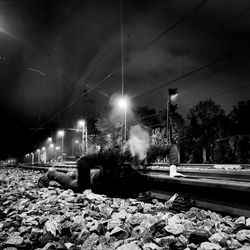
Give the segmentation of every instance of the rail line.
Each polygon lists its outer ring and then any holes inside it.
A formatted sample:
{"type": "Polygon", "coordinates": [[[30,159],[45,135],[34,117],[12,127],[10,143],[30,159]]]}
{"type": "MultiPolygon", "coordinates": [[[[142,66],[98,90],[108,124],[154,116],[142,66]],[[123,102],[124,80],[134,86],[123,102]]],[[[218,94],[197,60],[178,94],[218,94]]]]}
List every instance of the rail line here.
{"type": "MultiPolygon", "coordinates": [[[[180,165],[177,171],[185,175],[185,177],[175,178],[169,176],[169,166],[166,164],[158,164],[148,167],[147,173],[142,173],[148,176],[151,182],[151,188],[152,197],[162,200],[167,200],[176,193],[180,195],[188,195],[195,203],[196,206],[202,208],[233,215],[250,217],[250,196],[250,169],[248,165],[229,165],[217,166],[217,169],[213,164],[205,165],[180,165]]],[[[69,164],[55,164],[55,170],[66,172],[76,170],[76,166],[73,162],[69,164]]],[[[19,167],[47,171],[51,164],[37,166],[31,165],[24,165],[19,167]]]]}

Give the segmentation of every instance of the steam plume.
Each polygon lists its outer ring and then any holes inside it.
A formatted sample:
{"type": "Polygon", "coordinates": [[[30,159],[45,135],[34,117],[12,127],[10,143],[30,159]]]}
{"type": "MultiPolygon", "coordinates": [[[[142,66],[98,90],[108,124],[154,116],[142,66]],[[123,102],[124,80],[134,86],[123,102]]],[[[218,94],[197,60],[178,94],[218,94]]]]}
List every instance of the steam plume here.
{"type": "Polygon", "coordinates": [[[123,149],[129,149],[131,153],[134,156],[136,156],[140,159],[138,160],[143,160],[146,158],[148,149],[149,149],[149,134],[146,129],[142,127],[143,126],[139,124],[139,125],[132,126],[129,133],[129,139],[125,145],[123,149]]]}

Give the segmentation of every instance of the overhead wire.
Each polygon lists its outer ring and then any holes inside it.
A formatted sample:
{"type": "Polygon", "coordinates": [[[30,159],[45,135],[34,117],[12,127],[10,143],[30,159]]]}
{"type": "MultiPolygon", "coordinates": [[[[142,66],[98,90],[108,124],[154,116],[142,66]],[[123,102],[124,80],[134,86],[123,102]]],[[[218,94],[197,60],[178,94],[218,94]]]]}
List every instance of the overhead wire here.
{"type": "MultiPolygon", "coordinates": [[[[156,41],[152,41],[145,47],[143,48],[145,49],[149,47],[158,40],[165,35],[177,25],[182,22],[188,17],[192,14],[193,14],[195,10],[199,9],[207,0],[205,0],[203,1],[192,9],[190,13],[187,14],[178,21],[162,33],[165,33],[160,35],[161,37],[156,37],[158,38],[154,40],[156,41]]],[[[62,112],[66,109],[71,106],[83,96],[87,93],[85,93],[78,98],[74,101],[65,107],[61,109],[62,110],[58,112],[45,122],[44,122],[42,126],[43,126],[55,118],[62,112]]],[[[118,69],[113,71],[97,84],[92,88],[90,89],[93,90],[102,83],[116,72],[118,71],[118,69]]],[[[55,47],[56,49],[60,41],[58,38],[55,47]]],[[[52,55],[52,57],[55,52],[55,48],[52,55]]],[[[88,94],[91,91],[87,91],[88,94]]],[[[31,137],[33,136],[32,134],[31,137]]],[[[29,141],[29,138],[28,139],[29,141]]]]}
{"type": "Polygon", "coordinates": [[[150,94],[171,84],[187,77],[203,70],[224,60],[229,57],[243,51],[243,50],[248,49],[249,49],[250,46],[248,44],[248,46],[236,50],[223,56],[212,61],[204,65],[186,73],[169,81],[147,91],[142,94],[135,96],[132,98],[136,99],[144,97],[150,94]]]}
{"type": "Polygon", "coordinates": [[[250,8],[249,8],[245,10],[238,15],[230,19],[221,25],[204,36],[199,40],[195,42],[188,47],[184,49],[175,55],[170,58],[167,59],[163,62],[155,67],[155,68],[145,73],[139,81],[144,79],[148,77],[146,76],[149,74],[151,74],[163,66],[171,61],[172,61],[180,56],[182,56],[189,51],[197,46],[201,45],[203,43],[209,39],[212,35],[216,33],[220,30],[226,26],[230,24],[236,23],[241,20],[244,16],[249,16],[249,14],[247,14],[250,10],[250,8]]]}

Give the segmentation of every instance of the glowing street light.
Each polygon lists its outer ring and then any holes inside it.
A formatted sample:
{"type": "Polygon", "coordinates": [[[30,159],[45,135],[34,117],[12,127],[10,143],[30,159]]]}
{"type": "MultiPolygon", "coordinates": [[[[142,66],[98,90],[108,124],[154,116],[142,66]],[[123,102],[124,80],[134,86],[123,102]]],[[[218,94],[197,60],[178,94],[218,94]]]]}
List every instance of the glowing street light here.
{"type": "Polygon", "coordinates": [[[80,141],[76,140],[73,142],[72,149],[72,157],[74,154],[74,147],[76,143],[78,146],[79,142],[80,141]]]}
{"type": "Polygon", "coordinates": [[[167,109],[166,130],[166,135],[169,143],[171,144],[172,142],[172,131],[171,120],[169,125],[169,108],[171,101],[175,101],[177,99],[178,95],[177,88],[169,88],[168,91],[167,109]]]}
{"type": "Polygon", "coordinates": [[[58,137],[61,138],[62,142],[61,147],[62,156],[62,160],[63,160],[63,156],[64,142],[64,137],[65,133],[64,130],[59,130],[57,134],[58,137]]]}
{"type": "Polygon", "coordinates": [[[87,128],[86,121],[84,120],[79,120],[77,125],[79,126],[77,127],[82,129],[82,153],[84,156],[87,152],[87,142],[88,144],[87,135],[87,128]]]}
{"type": "Polygon", "coordinates": [[[126,141],[126,136],[127,138],[126,134],[127,126],[126,122],[127,124],[127,109],[129,102],[127,97],[123,96],[119,98],[117,102],[119,108],[123,109],[124,111],[124,141],[126,141]]]}
{"type": "Polygon", "coordinates": [[[52,143],[52,137],[48,137],[47,141],[49,145],[50,144],[52,143]]]}
{"type": "Polygon", "coordinates": [[[55,149],[55,158],[57,158],[57,154],[58,156],[60,149],[60,146],[56,146],[55,149]],[[58,152],[58,153],[57,153],[57,152],[58,152]]]}
{"type": "Polygon", "coordinates": [[[39,165],[40,163],[40,157],[41,157],[40,153],[40,149],[38,149],[36,150],[37,156],[37,161],[39,165]]]}
{"type": "Polygon", "coordinates": [[[54,157],[54,145],[52,142],[49,146],[49,150],[51,151],[51,159],[55,158],[54,157]]]}

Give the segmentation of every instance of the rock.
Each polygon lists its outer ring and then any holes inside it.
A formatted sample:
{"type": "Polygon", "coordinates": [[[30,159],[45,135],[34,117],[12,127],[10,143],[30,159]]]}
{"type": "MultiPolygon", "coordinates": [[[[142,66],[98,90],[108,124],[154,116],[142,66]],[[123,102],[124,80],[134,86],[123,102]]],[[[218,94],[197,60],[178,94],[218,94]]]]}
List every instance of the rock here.
{"type": "Polygon", "coordinates": [[[37,239],[43,234],[43,230],[38,228],[32,228],[31,233],[31,237],[30,235],[31,239],[34,239],[32,240],[37,239]]]}
{"type": "Polygon", "coordinates": [[[229,239],[231,240],[227,240],[226,243],[229,249],[237,249],[243,246],[235,239],[229,239]]]}
{"type": "Polygon", "coordinates": [[[220,245],[213,243],[207,242],[203,242],[198,249],[199,250],[220,250],[222,247],[220,245]]]}
{"type": "Polygon", "coordinates": [[[246,221],[246,226],[249,227],[250,227],[250,218],[247,218],[246,221]]]}
{"type": "Polygon", "coordinates": [[[196,217],[199,212],[201,210],[195,207],[191,207],[193,208],[190,208],[190,210],[186,212],[186,217],[190,219],[196,218],[196,217]]]}
{"type": "Polygon", "coordinates": [[[236,239],[239,241],[250,241],[250,230],[240,230],[236,235],[236,239]]]}
{"type": "Polygon", "coordinates": [[[39,243],[41,246],[45,246],[46,244],[55,240],[56,240],[56,238],[51,232],[47,232],[43,234],[39,239],[39,243]]]}
{"type": "Polygon", "coordinates": [[[169,235],[171,236],[167,236],[159,238],[155,238],[154,241],[160,246],[165,247],[163,246],[168,246],[174,243],[176,243],[177,240],[176,239],[173,235],[169,235]]]}
{"type": "Polygon", "coordinates": [[[206,230],[200,229],[197,228],[196,231],[192,232],[189,238],[190,243],[199,244],[205,241],[207,241],[210,236],[211,236],[206,230]]]}
{"type": "Polygon", "coordinates": [[[132,243],[125,244],[117,248],[116,250],[141,250],[141,248],[139,246],[132,242],[132,243]]]}
{"type": "Polygon", "coordinates": [[[15,247],[6,247],[4,248],[2,249],[4,250],[19,250],[15,247]]]}
{"type": "Polygon", "coordinates": [[[123,229],[120,227],[116,227],[110,232],[110,236],[113,236],[120,240],[122,239],[126,239],[128,236],[127,232],[123,229]]]}
{"type": "Polygon", "coordinates": [[[196,217],[200,220],[202,221],[206,219],[207,218],[207,214],[205,210],[201,210],[197,213],[196,217]]]}
{"type": "Polygon", "coordinates": [[[91,248],[91,250],[93,246],[98,244],[99,236],[96,234],[94,233],[90,235],[84,242],[82,246],[82,249],[86,249],[91,248]]]}
{"type": "Polygon", "coordinates": [[[117,213],[113,213],[111,217],[114,219],[116,219],[125,220],[128,215],[128,214],[125,210],[121,210],[121,211],[117,213]]]}
{"type": "Polygon", "coordinates": [[[3,229],[4,224],[1,222],[0,223],[0,233],[3,229]]]}
{"type": "Polygon", "coordinates": [[[49,232],[53,234],[52,235],[56,236],[56,235],[58,228],[58,223],[54,220],[51,219],[47,221],[46,222],[44,226],[44,228],[45,232],[49,232]]]}
{"type": "Polygon", "coordinates": [[[217,233],[216,233],[212,235],[209,239],[211,242],[223,245],[224,244],[225,244],[227,240],[228,240],[230,236],[227,233],[221,232],[217,233]]]}
{"type": "Polygon", "coordinates": [[[149,203],[144,203],[143,206],[143,213],[150,213],[152,211],[153,205],[149,203]]]}
{"type": "Polygon", "coordinates": [[[235,224],[238,225],[245,225],[246,224],[246,220],[244,216],[242,216],[240,217],[235,220],[235,224]]]}
{"type": "Polygon", "coordinates": [[[160,247],[154,243],[147,243],[143,245],[143,250],[160,250],[160,247]]]}
{"type": "Polygon", "coordinates": [[[177,239],[176,245],[179,246],[187,246],[188,242],[188,240],[184,235],[180,235],[177,239]]]}
{"type": "Polygon", "coordinates": [[[11,235],[7,240],[5,243],[7,245],[11,245],[18,246],[22,244],[24,239],[23,238],[23,237],[16,235],[11,235]]]}
{"type": "Polygon", "coordinates": [[[178,235],[184,232],[185,228],[182,224],[170,224],[172,225],[168,225],[163,228],[169,233],[176,235],[178,235]]]}
{"type": "Polygon", "coordinates": [[[142,223],[146,217],[145,215],[140,213],[135,213],[137,214],[133,214],[131,217],[127,218],[127,222],[134,226],[136,225],[140,225],[142,223]]]}
{"type": "Polygon", "coordinates": [[[141,226],[137,226],[133,228],[131,233],[131,237],[133,237],[137,239],[139,239],[145,231],[146,229],[146,228],[141,226]]]}
{"type": "Polygon", "coordinates": [[[211,213],[210,217],[213,222],[221,222],[222,221],[222,217],[218,214],[214,212],[212,213],[211,213]]]}
{"type": "Polygon", "coordinates": [[[243,247],[236,249],[239,250],[250,250],[250,246],[248,245],[244,245],[243,247]]]}
{"type": "Polygon", "coordinates": [[[113,219],[109,221],[108,220],[107,230],[109,231],[115,228],[116,227],[123,225],[122,224],[121,220],[119,219],[113,219]]]}

